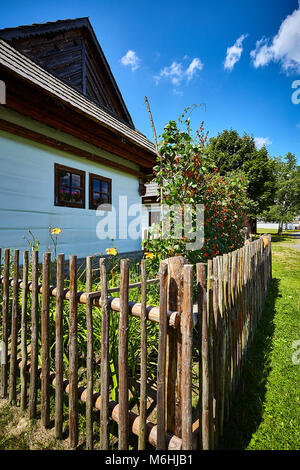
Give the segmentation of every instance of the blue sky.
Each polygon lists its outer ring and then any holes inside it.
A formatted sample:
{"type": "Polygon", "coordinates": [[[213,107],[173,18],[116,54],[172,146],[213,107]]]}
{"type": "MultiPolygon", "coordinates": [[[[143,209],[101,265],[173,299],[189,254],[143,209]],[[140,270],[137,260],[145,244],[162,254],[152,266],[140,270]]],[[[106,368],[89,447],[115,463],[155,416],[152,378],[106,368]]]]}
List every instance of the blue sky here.
{"type": "MultiPolygon", "coordinates": [[[[69,18],[89,17],[137,128],[152,139],[152,132],[144,100],[145,94],[149,99],[158,135],[168,120],[177,118],[188,105],[205,103],[207,109],[199,108],[192,114],[192,128],[198,128],[202,119],[210,137],[230,126],[241,133],[246,132],[257,138],[257,144],[266,143],[270,154],[274,156],[283,155],[290,151],[295,154],[300,162],[300,92],[292,103],[293,82],[300,79],[300,8],[297,0],[247,0],[181,1],[173,0],[144,2],[138,1],[92,0],[78,1],[74,0],[28,1],[24,0],[7,2],[1,6],[0,28],[69,18]]],[[[300,87],[300,81],[294,85],[300,87]]]]}

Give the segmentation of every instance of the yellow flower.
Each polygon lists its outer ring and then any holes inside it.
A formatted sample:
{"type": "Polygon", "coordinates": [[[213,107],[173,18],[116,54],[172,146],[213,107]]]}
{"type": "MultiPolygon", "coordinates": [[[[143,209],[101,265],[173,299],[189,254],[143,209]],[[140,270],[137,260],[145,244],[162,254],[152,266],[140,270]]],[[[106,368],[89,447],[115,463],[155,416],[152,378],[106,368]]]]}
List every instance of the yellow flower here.
{"type": "Polygon", "coordinates": [[[148,253],[145,253],[145,257],[148,259],[153,259],[154,258],[154,254],[150,252],[146,252],[148,253]]]}
{"type": "Polygon", "coordinates": [[[111,255],[116,256],[117,254],[117,250],[114,248],[107,248],[106,251],[107,255],[111,255]]]}
{"type": "Polygon", "coordinates": [[[57,228],[52,229],[52,232],[51,233],[55,235],[57,235],[61,233],[62,232],[61,228],[57,227],[57,228]]]}

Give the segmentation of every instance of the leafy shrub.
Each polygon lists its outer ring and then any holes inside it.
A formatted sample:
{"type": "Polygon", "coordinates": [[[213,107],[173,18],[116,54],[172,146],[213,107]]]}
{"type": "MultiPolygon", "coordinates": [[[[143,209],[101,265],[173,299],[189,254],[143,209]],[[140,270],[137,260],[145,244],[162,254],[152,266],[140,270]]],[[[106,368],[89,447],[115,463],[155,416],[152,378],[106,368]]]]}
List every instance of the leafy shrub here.
{"type": "MultiPolygon", "coordinates": [[[[165,126],[159,148],[158,164],[154,167],[155,173],[154,182],[158,183],[160,201],[171,208],[176,204],[183,216],[186,209],[184,205],[189,205],[194,208],[192,218],[192,228],[196,223],[196,205],[204,204],[204,234],[203,245],[201,249],[192,251],[187,249],[188,237],[173,238],[175,227],[171,228],[171,238],[162,238],[162,224],[154,228],[149,239],[144,241],[144,249],[154,254],[153,263],[158,265],[160,260],[175,255],[183,255],[191,263],[203,261],[233,250],[243,245],[241,232],[245,216],[246,194],[246,180],[243,174],[235,174],[230,177],[220,175],[208,155],[204,154],[204,150],[208,133],[204,132],[203,121],[194,139],[190,134],[189,119],[184,122],[187,127],[187,131],[182,131],[175,121],[171,121],[165,126]],[[156,238],[153,238],[153,232],[157,232],[156,238]]],[[[184,216],[181,220],[181,233],[184,233],[184,216]]],[[[174,218],[176,210],[170,208],[170,216],[174,218]]]]}

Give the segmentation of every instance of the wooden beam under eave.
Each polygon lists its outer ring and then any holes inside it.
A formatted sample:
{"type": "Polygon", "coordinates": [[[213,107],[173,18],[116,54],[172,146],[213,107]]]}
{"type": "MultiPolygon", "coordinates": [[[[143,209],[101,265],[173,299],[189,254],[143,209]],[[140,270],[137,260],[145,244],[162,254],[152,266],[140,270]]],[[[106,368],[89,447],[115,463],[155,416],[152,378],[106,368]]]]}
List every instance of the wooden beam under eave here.
{"type": "Polygon", "coordinates": [[[7,99],[6,106],[20,113],[45,124],[53,128],[71,135],[97,147],[119,156],[136,164],[143,167],[152,169],[155,162],[155,154],[149,150],[145,149],[125,138],[119,135],[84,115],[63,103],[51,95],[44,94],[38,89],[34,89],[24,81],[4,72],[3,77],[7,84],[7,99]]]}
{"type": "Polygon", "coordinates": [[[73,146],[36,132],[7,121],[0,119],[0,130],[5,131],[12,134],[58,150],[90,160],[109,167],[109,168],[113,168],[135,176],[145,178],[146,174],[126,166],[100,156],[73,146]]]}

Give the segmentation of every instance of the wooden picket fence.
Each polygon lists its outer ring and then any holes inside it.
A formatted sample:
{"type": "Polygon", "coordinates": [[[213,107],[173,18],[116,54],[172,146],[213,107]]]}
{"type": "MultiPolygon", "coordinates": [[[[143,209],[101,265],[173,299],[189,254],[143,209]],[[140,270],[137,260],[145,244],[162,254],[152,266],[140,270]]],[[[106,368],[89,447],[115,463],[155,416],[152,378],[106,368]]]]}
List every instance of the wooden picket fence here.
{"type": "Polygon", "coordinates": [[[86,259],[86,292],[77,291],[77,258],[72,254],[69,261],[69,290],[65,289],[65,263],[63,254],[58,255],[57,262],[56,286],[50,286],[51,253],[43,253],[42,282],[38,282],[38,251],[31,254],[31,280],[29,281],[29,254],[24,251],[22,267],[19,266],[19,250],[14,251],[12,278],[10,275],[10,251],[6,248],[1,263],[2,336],[0,397],[9,399],[12,405],[19,402],[22,409],[29,408],[30,418],[37,418],[40,405],[42,425],[49,427],[51,420],[50,395],[55,397],[55,432],[57,440],[63,438],[65,398],[68,394],[70,448],[77,448],[79,440],[79,402],[85,403],[86,423],[86,449],[94,449],[93,414],[100,410],[100,450],[110,449],[110,422],[116,422],[118,426],[118,449],[123,450],[135,445],[141,450],[153,446],[159,450],[215,449],[223,435],[224,421],[229,417],[232,398],[237,388],[242,365],[247,355],[247,350],[261,315],[271,277],[271,236],[264,236],[235,251],[194,266],[186,264],[181,256],[162,261],[158,279],[147,279],[145,261],[141,262],[141,281],[129,284],[130,262],[124,259],[120,263],[120,286],[109,289],[107,284],[108,274],[105,259],[100,260],[100,291],[92,291],[92,257],[86,259]],[[139,415],[129,408],[128,369],[129,314],[140,318],[140,368],[139,415]],[[147,326],[151,322],[159,323],[156,395],[156,422],[147,419],[147,326]],[[110,384],[109,365],[110,315],[119,315],[118,354],[118,403],[110,398],[110,384]],[[86,310],[87,352],[85,359],[85,386],[79,386],[78,376],[79,362],[78,351],[77,318],[78,305],[84,305],[86,310]],[[69,303],[69,378],[64,377],[63,336],[63,313],[65,301],[69,303]],[[55,370],[50,370],[49,319],[49,303],[53,296],[56,302],[55,319],[55,370]],[[96,308],[101,308],[101,342],[100,361],[96,361],[93,340],[93,323],[96,308]],[[159,307],[148,306],[146,301],[148,284],[159,282],[160,296],[159,307]],[[129,302],[128,295],[131,288],[141,288],[141,302],[129,302]],[[98,367],[100,378],[99,392],[95,393],[94,372],[98,367]],[[31,295],[30,318],[28,323],[28,299],[31,295]],[[120,297],[110,297],[111,292],[120,291],[120,297]],[[132,435],[138,436],[137,445],[132,440],[132,435]],[[18,379],[21,383],[18,394],[18,379]]]}

